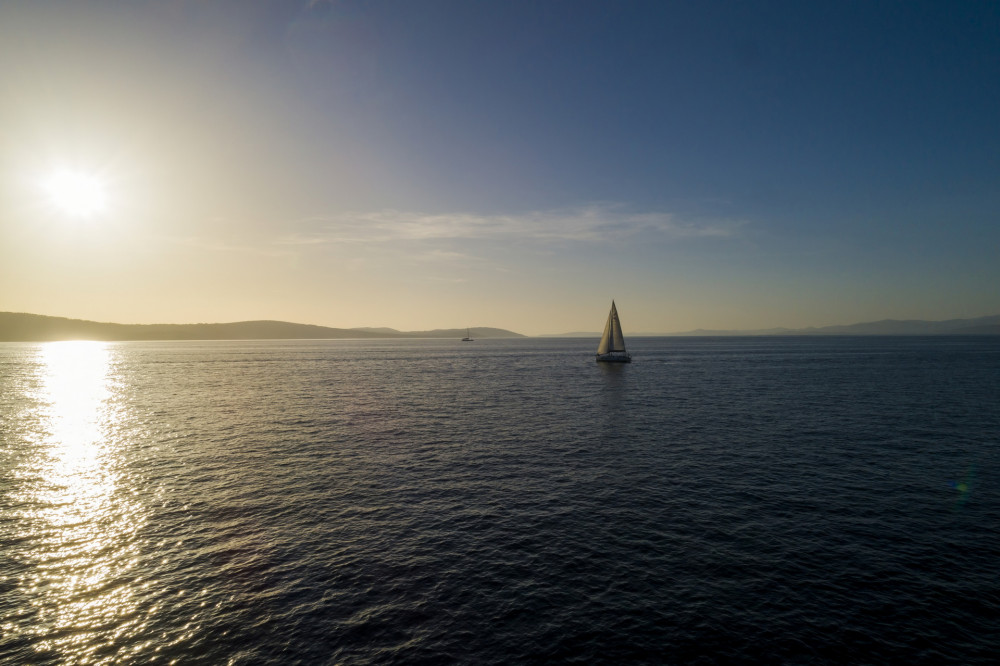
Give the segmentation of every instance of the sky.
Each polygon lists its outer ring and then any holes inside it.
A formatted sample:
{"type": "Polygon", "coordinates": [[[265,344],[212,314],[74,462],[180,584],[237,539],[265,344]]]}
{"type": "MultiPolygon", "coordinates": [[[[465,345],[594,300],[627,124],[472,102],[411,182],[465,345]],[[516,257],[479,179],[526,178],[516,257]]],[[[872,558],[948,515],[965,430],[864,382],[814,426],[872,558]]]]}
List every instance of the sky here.
{"type": "Polygon", "coordinates": [[[0,3],[0,310],[127,323],[186,323],[272,319],[339,327],[386,326],[403,330],[495,326],[530,335],[601,330],[614,297],[626,333],[820,326],[884,319],[948,319],[1000,314],[1000,4],[984,2],[853,2],[321,1],[13,1],[0,3]]]}

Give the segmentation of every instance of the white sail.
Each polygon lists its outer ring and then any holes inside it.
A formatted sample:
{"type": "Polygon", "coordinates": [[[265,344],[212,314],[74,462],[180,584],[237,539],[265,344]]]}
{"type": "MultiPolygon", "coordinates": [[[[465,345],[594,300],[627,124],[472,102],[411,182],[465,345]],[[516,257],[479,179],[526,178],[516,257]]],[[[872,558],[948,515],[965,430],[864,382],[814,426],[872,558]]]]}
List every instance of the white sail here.
{"type": "Polygon", "coordinates": [[[626,352],[620,321],[618,315],[614,301],[613,300],[608,318],[597,352],[598,356],[612,352],[626,352]]]}

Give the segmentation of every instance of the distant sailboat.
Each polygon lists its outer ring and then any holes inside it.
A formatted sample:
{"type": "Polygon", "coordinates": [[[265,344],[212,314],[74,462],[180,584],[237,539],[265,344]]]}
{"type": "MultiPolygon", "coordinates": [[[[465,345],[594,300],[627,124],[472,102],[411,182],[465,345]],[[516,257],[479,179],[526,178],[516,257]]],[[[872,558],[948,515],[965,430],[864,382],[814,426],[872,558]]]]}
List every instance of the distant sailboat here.
{"type": "Polygon", "coordinates": [[[614,301],[613,300],[608,318],[596,355],[596,362],[621,362],[626,363],[631,361],[631,357],[626,350],[620,322],[614,301]]]}
{"type": "Polygon", "coordinates": [[[472,337],[471,339],[471,334],[470,329],[467,328],[467,333],[466,337],[462,338],[462,341],[474,341],[472,337]]]}

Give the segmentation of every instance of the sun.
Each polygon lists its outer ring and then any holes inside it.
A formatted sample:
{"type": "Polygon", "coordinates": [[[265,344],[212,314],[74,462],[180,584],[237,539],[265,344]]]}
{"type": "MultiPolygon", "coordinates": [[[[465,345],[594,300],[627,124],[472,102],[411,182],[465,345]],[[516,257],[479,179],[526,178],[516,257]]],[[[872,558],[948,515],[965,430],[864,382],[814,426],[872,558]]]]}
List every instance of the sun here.
{"type": "Polygon", "coordinates": [[[54,209],[65,215],[76,218],[90,218],[102,213],[107,209],[108,201],[106,184],[99,176],[84,171],[65,169],[61,169],[50,174],[42,183],[42,187],[54,209]]]}

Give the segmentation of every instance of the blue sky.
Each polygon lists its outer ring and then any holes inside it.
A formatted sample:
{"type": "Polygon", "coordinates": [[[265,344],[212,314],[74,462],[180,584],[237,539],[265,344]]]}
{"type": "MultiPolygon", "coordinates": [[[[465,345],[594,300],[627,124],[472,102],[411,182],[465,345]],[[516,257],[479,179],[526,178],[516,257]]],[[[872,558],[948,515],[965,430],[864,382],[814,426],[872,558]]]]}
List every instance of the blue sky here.
{"type": "Polygon", "coordinates": [[[878,319],[972,317],[1000,312],[1000,5],[994,3],[800,2],[95,2],[51,3],[43,0],[0,7],[0,90],[5,98],[0,233],[0,309],[136,323],[281,319],[337,326],[381,325],[404,329],[487,325],[534,333],[599,329],[613,296],[628,332],[822,325],[878,319]],[[33,184],[58,167],[97,175],[106,189],[107,209],[84,217],[54,209],[33,184]]]}

